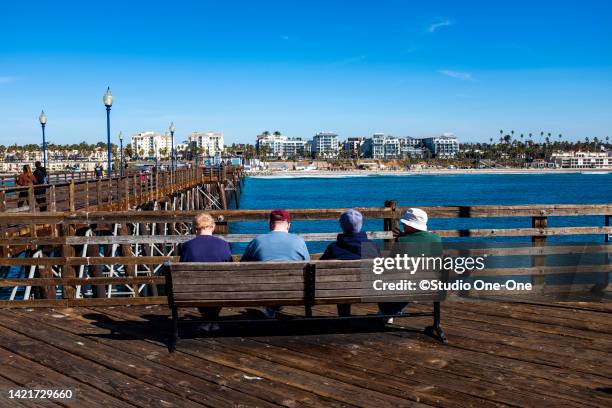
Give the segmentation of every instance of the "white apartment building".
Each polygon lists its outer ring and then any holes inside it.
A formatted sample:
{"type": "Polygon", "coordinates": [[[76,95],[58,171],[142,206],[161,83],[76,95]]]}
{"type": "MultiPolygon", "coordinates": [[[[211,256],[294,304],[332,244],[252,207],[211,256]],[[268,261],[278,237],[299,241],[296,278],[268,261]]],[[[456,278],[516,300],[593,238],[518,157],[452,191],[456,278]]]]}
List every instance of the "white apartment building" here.
{"type": "Polygon", "coordinates": [[[307,142],[299,138],[290,138],[281,134],[261,134],[257,136],[256,144],[257,154],[269,159],[275,159],[279,158],[281,159],[303,157],[306,153],[306,148],[307,142]]]}
{"type": "Polygon", "coordinates": [[[597,168],[608,169],[612,168],[612,157],[606,152],[585,152],[577,151],[575,152],[559,152],[551,154],[551,161],[555,163],[556,166],[564,168],[597,168]]]}
{"type": "Polygon", "coordinates": [[[196,146],[202,149],[203,154],[206,156],[212,157],[223,153],[225,145],[224,144],[224,136],[223,132],[209,131],[205,132],[192,132],[188,139],[188,144],[190,145],[195,142],[196,146]]]}
{"type": "Polygon", "coordinates": [[[154,158],[158,159],[170,157],[172,145],[171,136],[169,133],[162,133],[151,131],[146,131],[131,136],[131,146],[134,153],[136,155],[140,158],[154,158]]]}
{"type": "Polygon", "coordinates": [[[349,157],[360,157],[362,154],[362,146],[365,140],[365,137],[349,137],[343,144],[343,149],[345,153],[349,157]]]}
{"type": "Polygon", "coordinates": [[[416,148],[421,147],[422,147],[423,143],[423,139],[419,138],[415,138],[408,136],[405,137],[400,139],[400,140],[402,147],[404,146],[408,146],[416,148]]]}
{"type": "Polygon", "coordinates": [[[401,155],[401,144],[399,138],[381,133],[374,133],[371,139],[367,139],[364,148],[366,155],[374,159],[384,160],[395,159],[399,158],[401,155]]]}
{"type": "Polygon", "coordinates": [[[304,157],[305,151],[306,141],[300,138],[288,138],[285,142],[283,146],[283,153],[285,158],[293,158],[304,157]]]}
{"type": "Polygon", "coordinates": [[[432,137],[422,139],[425,146],[432,153],[434,157],[439,158],[453,158],[458,154],[459,150],[459,144],[457,139],[454,134],[450,133],[441,134],[443,135],[432,137]]]}
{"type": "Polygon", "coordinates": [[[318,132],[313,138],[311,147],[313,155],[314,154],[319,158],[336,158],[338,155],[338,134],[331,132],[318,132]]]}

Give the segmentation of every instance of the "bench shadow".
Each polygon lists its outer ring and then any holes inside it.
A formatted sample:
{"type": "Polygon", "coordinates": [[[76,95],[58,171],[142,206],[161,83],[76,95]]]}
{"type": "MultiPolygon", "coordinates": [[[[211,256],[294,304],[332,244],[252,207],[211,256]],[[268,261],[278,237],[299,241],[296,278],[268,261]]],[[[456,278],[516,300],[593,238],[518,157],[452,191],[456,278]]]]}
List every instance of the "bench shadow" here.
{"type": "MultiPolygon", "coordinates": [[[[312,336],[330,334],[346,334],[390,332],[402,332],[424,334],[423,330],[412,328],[387,325],[383,319],[370,316],[354,316],[350,318],[332,318],[326,317],[305,319],[298,316],[283,315],[278,319],[259,319],[248,313],[232,316],[223,316],[217,322],[221,330],[209,331],[202,330],[202,325],[207,322],[203,320],[195,312],[180,319],[180,339],[238,337],[291,336],[295,335],[306,336],[312,336]]],[[[95,326],[109,330],[109,334],[88,334],[89,337],[111,338],[117,340],[129,340],[140,339],[166,343],[171,336],[171,321],[170,316],[153,314],[141,315],[147,321],[137,320],[115,320],[111,316],[99,313],[89,313],[82,316],[92,321],[95,326]]],[[[402,324],[401,319],[398,323],[402,324]]]]}

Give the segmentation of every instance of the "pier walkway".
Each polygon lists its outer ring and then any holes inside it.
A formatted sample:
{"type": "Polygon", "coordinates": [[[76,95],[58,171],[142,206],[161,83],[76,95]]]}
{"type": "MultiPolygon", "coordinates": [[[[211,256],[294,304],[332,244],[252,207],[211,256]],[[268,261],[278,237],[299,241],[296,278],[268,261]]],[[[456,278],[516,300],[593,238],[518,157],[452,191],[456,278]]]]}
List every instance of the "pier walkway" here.
{"type": "MultiPolygon", "coordinates": [[[[137,209],[157,201],[167,201],[171,197],[190,191],[189,203],[185,202],[186,197],[181,198],[181,202],[193,208],[199,205],[226,210],[231,199],[237,206],[243,175],[242,168],[229,166],[218,168],[203,167],[183,168],[173,171],[160,171],[141,174],[130,170],[125,176],[118,176],[97,178],[91,173],[71,173],[71,177],[61,179],[57,174],[50,184],[22,187],[13,185],[0,187],[0,212],[21,213],[76,211],[108,211],[137,209]]],[[[171,209],[181,210],[186,208],[176,208],[172,205],[171,209]]]]}
{"type": "MultiPolygon", "coordinates": [[[[289,322],[262,322],[257,326],[232,326],[220,337],[189,337],[185,333],[177,352],[169,355],[165,343],[169,330],[169,312],[166,306],[144,306],[97,308],[0,310],[0,384],[3,406],[60,406],[53,402],[7,400],[7,389],[49,388],[74,390],[75,399],[61,402],[61,406],[78,407],[285,407],[483,407],[506,406],[544,407],[608,407],[612,405],[612,303],[526,304],[462,299],[443,303],[441,313],[450,344],[443,345],[422,334],[420,330],[426,322],[415,318],[396,320],[396,325],[370,332],[371,324],[343,326],[336,321],[331,328],[315,322],[300,322],[288,331],[289,322]]],[[[335,307],[314,307],[315,316],[335,313],[335,307]]],[[[362,314],[374,312],[374,307],[356,306],[354,312],[362,314]]],[[[303,309],[287,307],[286,313],[303,314],[303,309]]],[[[196,317],[197,313],[188,309],[186,313],[196,317]]],[[[227,310],[224,314],[235,314],[237,310],[227,310]]]]}

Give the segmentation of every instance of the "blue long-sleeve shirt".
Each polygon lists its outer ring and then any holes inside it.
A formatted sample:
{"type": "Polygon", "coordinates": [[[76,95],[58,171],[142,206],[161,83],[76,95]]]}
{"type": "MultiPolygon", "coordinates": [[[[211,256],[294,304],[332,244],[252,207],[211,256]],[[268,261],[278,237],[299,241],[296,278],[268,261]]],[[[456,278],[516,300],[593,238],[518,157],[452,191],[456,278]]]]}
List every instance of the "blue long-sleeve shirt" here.
{"type": "Polygon", "coordinates": [[[180,250],[180,262],[232,262],[232,257],[229,244],[222,239],[211,235],[199,235],[181,245],[180,250]]]}
{"type": "Polygon", "coordinates": [[[309,260],[310,258],[308,250],[303,239],[297,235],[281,231],[272,231],[266,234],[259,235],[249,243],[240,261],[261,261],[284,260],[309,260]]]}

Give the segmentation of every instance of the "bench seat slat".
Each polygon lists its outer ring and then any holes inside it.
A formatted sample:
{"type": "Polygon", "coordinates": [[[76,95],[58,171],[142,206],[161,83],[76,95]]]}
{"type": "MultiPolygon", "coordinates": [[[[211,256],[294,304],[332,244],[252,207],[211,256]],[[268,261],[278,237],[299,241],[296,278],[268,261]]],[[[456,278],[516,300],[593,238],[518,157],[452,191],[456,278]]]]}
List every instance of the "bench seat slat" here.
{"type": "Polygon", "coordinates": [[[278,291],[234,292],[221,292],[217,291],[211,292],[183,293],[173,293],[174,300],[221,300],[226,299],[230,300],[245,299],[303,299],[303,293],[302,289],[297,291],[278,291]]]}
{"type": "Polygon", "coordinates": [[[191,301],[187,300],[183,301],[175,301],[174,304],[178,307],[197,307],[208,306],[213,307],[217,306],[228,307],[236,307],[263,306],[269,305],[272,306],[276,305],[283,306],[302,306],[304,303],[302,299],[275,299],[271,299],[241,300],[243,299],[235,300],[199,300],[191,301]]]}
{"type": "Polygon", "coordinates": [[[206,276],[193,278],[178,278],[180,279],[173,278],[173,286],[178,286],[200,284],[212,285],[221,284],[250,284],[281,283],[294,283],[303,282],[303,276],[280,276],[276,277],[270,276],[244,277],[230,276],[224,277],[210,277],[206,276]]]}
{"type": "Polygon", "coordinates": [[[182,293],[203,292],[252,292],[254,293],[264,291],[303,291],[303,281],[298,282],[289,282],[283,283],[279,282],[269,283],[230,284],[226,283],[216,284],[187,284],[175,285],[173,289],[174,294],[182,293]]]}
{"type": "Polygon", "coordinates": [[[229,276],[238,277],[261,276],[301,276],[303,273],[303,269],[270,270],[254,269],[252,270],[246,270],[242,271],[238,270],[229,270],[225,271],[221,270],[209,270],[187,271],[173,271],[172,274],[173,278],[184,278],[205,276],[214,277],[231,277],[229,276]]]}
{"type": "Polygon", "coordinates": [[[169,263],[172,273],[182,271],[235,271],[237,270],[241,272],[245,271],[254,270],[303,270],[303,268],[306,264],[306,262],[278,262],[273,261],[269,262],[241,262],[201,263],[169,263]]]}
{"type": "Polygon", "coordinates": [[[411,303],[432,302],[440,300],[440,296],[435,296],[431,294],[413,294],[409,296],[394,296],[386,295],[388,296],[371,297],[345,296],[315,298],[314,305],[352,304],[359,303],[377,303],[394,302],[411,303]]]}

